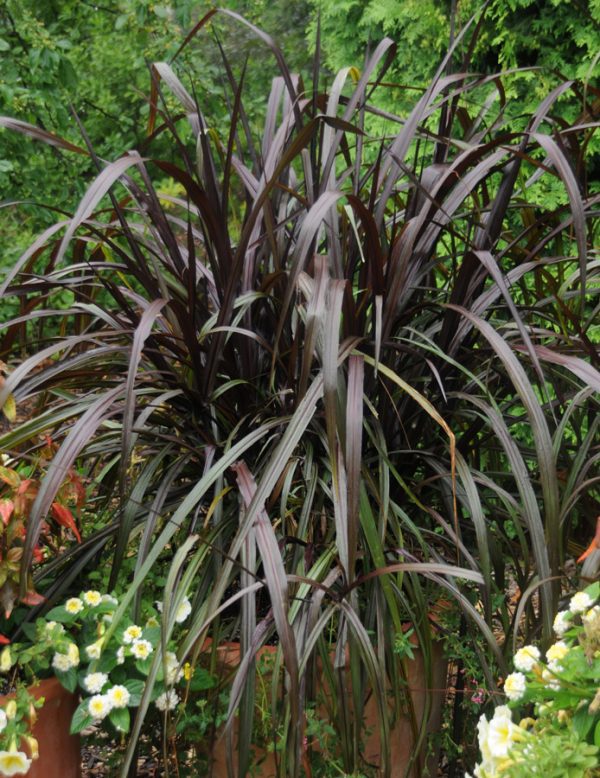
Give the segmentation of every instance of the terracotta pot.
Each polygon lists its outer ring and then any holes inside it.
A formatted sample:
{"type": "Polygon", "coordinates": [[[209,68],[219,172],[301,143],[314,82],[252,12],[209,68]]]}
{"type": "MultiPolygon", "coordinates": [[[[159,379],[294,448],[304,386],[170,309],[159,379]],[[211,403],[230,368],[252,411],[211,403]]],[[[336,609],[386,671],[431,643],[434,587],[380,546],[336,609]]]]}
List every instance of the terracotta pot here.
{"type": "MultiPolygon", "coordinates": [[[[69,734],[72,717],[78,703],[77,696],[67,691],[55,677],[41,681],[27,690],[36,698],[44,697],[45,703],[37,712],[37,719],[33,728],[33,736],[37,739],[39,747],[39,758],[33,761],[29,770],[26,774],[27,778],[81,778],[80,738],[69,734]]],[[[11,695],[0,697],[0,706],[9,700],[11,695]]]]}
{"type": "MultiPolygon", "coordinates": [[[[429,694],[431,705],[426,727],[428,735],[440,731],[447,676],[447,660],[443,653],[441,643],[433,644],[433,666],[432,689],[428,688],[424,664],[420,651],[415,650],[415,659],[407,661],[408,684],[417,723],[422,721],[429,694]]],[[[391,778],[405,778],[413,747],[413,736],[408,715],[397,718],[390,728],[391,778]]],[[[363,754],[366,762],[371,765],[381,764],[381,746],[378,730],[377,704],[371,694],[363,709],[363,754]]],[[[218,736],[211,748],[212,770],[209,774],[212,778],[227,778],[226,757],[226,737],[218,736]]],[[[218,646],[218,668],[222,671],[231,671],[240,664],[240,647],[238,643],[226,643],[218,646]]],[[[259,778],[277,778],[275,756],[262,749],[254,748],[256,770],[252,773],[259,778]]],[[[425,775],[436,776],[439,753],[435,747],[426,758],[422,755],[414,762],[409,778],[421,778],[425,775]]],[[[273,646],[264,646],[257,654],[257,659],[265,655],[273,654],[277,648],[273,646]]],[[[318,709],[319,717],[326,720],[328,716],[324,705],[318,709]]],[[[237,718],[234,722],[234,748],[237,738],[237,718]]],[[[311,743],[312,750],[319,751],[318,743],[311,743]]],[[[209,650],[210,642],[204,647],[209,650]]]]}

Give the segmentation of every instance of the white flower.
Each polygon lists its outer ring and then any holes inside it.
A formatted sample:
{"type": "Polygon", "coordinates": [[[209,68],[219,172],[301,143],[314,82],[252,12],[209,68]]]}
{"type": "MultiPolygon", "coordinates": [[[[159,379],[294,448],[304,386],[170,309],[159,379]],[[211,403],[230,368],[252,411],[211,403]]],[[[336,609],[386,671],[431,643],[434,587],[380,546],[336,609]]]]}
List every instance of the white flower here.
{"type": "Polygon", "coordinates": [[[0,708],[0,732],[1,732],[5,729],[8,720],[6,714],[4,710],[0,708]]]}
{"type": "Polygon", "coordinates": [[[514,657],[514,665],[517,670],[526,672],[532,670],[535,666],[540,658],[540,651],[536,646],[530,645],[526,645],[517,651],[514,657]]]}
{"type": "Polygon", "coordinates": [[[55,621],[48,621],[45,626],[45,632],[50,633],[55,631],[60,634],[63,634],[65,630],[63,625],[59,624],[55,621]]]}
{"type": "Polygon", "coordinates": [[[596,605],[582,615],[582,622],[586,625],[592,625],[595,621],[600,619],[600,606],[596,605]]]}
{"type": "Polygon", "coordinates": [[[560,681],[555,675],[553,671],[556,671],[556,668],[550,669],[545,668],[542,673],[542,679],[546,687],[557,692],[560,688],[560,681]]]}
{"type": "Polygon", "coordinates": [[[569,652],[569,646],[563,641],[558,641],[547,649],[546,658],[549,665],[555,665],[563,659],[564,659],[569,652]]]}
{"type": "Polygon", "coordinates": [[[190,614],[192,609],[191,604],[188,598],[184,597],[182,601],[177,608],[175,614],[175,621],[178,623],[183,623],[187,619],[190,614]]]}
{"type": "Polygon", "coordinates": [[[83,685],[87,692],[94,694],[100,693],[108,680],[108,675],[105,673],[97,672],[87,674],[83,681],[83,685]]]}
{"type": "Polygon", "coordinates": [[[79,651],[77,645],[73,643],[70,643],[67,650],[67,653],[55,653],[52,662],[54,669],[60,672],[66,672],[73,668],[78,666],[79,662],[79,651]]]}
{"type": "Polygon", "coordinates": [[[493,717],[489,723],[489,727],[487,740],[490,752],[493,758],[505,758],[508,754],[509,748],[519,739],[522,732],[521,728],[512,722],[510,709],[506,706],[500,706],[496,708],[493,717]]]}
{"type": "Polygon", "coordinates": [[[590,608],[594,604],[592,599],[586,592],[582,591],[576,593],[571,599],[569,609],[573,614],[582,613],[590,608]]]}
{"type": "Polygon", "coordinates": [[[88,712],[93,719],[99,721],[103,719],[107,716],[111,709],[109,700],[107,695],[96,694],[89,699],[88,704],[88,712]]]}
{"type": "Polygon", "coordinates": [[[159,622],[157,618],[153,616],[152,616],[147,619],[146,623],[146,627],[149,628],[158,627],[160,626],[159,622]]]}
{"type": "Polygon", "coordinates": [[[71,669],[71,663],[68,656],[64,654],[60,653],[55,653],[52,661],[52,665],[54,669],[60,672],[66,672],[71,669]]]}
{"type": "Polygon", "coordinates": [[[508,675],[505,681],[504,688],[504,692],[509,700],[514,701],[521,699],[524,695],[526,688],[526,678],[524,674],[520,672],[516,672],[508,675]]]}
{"type": "Polygon", "coordinates": [[[123,637],[123,642],[126,644],[132,644],[136,640],[142,637],[143,631],[141,627],[136,625],[131,625],[124,630],[123,637]]]}
{"type": "Polygon", "coordinates": [[[559,638],[571,627],[571,616],[570,612],[566,611],[559,611],[556,616],[553,623],[553,627],[554,631],[559,638]]]}
{"type": "Polygon", "coordinates": [[[132,653],[135,658],[143,660],[147,658],[152,653],[153,649],[152,644],[147,640],[141,639],[143,640],[135,640],[132,645],[131,648],[132,653]]]}
{"type": "Polygon", "coordinates": [[[165,655],[166,665],[166,675],[165,680],[167,685],[172,685],[178,681],[183,677],[184,671],[180,666],[179,661],[175,653],[167,651],[165,655]]]}
{"type": "Polygon", "coordinates": [[[112,595],[108,594],[103,594],[101,598],[102,602],[107,602],[112,604],[115,606],[119,605],[118,604],[118,599],[112,595]]]}
{"type": "Polygon", "coordinates": [[[125,708],[129,703],[131,694],[126,687],[122,685],[115,685],[107,691],[106,695],[112,708],[125,708]]]}
{"type": "Polygon", "coordinates": [[[0,774],[4,776],[22,775],[28,772],[31,765],[31,761],[24,752],[18,751],[0,751],[0,774]]]}
{"type": "MultiPolygon", "coordinates": [[[[184,597],[182,601],[178,606],[175,613],[175,620],[178,624],[184,622],[190,614],[192,609],[191,604],[188,598],[184,597]]],[[[163,613],[163,603],[160,601],[156,601],[156,606],[159,612],[163,613]]]]}
{"type": "Polygon", "coordinates": [[[84,607],[83,603],[81,599],[77,597],[74,597],[67,600],[65,604],[65,609],[68,613],[73,614],[77,614],[81,612],[84,607]]]}
{"type": "Polygon", "coordinates": [[[86,647],[86,654],[88,658],[93,660],[95,659],[99,659],[101,655],[102,645],[102,641],[96,641],[95,643],[91,644],[86,647]]]}
{"type": "Polygon", "coordinates": [[[124,647],[120,646],[117,651],[116,654],[117,660],[117,664],[121,665],[125,662],[125,658],[124,647]]]}
{"type": "Polygon", "coordinates": [[[161,711],[171,710],[175,709],[180,700],[180,699],[175,690],[171,689],[159,695],[155,702],[156,707],[161,711]]]}
{"type": "Polygon", "coordinates": [[[86,605],[93,607],[95,607],[101,603],[102,597],[101,593],[95,590],[88,590],[81,596],[86,605]]]}

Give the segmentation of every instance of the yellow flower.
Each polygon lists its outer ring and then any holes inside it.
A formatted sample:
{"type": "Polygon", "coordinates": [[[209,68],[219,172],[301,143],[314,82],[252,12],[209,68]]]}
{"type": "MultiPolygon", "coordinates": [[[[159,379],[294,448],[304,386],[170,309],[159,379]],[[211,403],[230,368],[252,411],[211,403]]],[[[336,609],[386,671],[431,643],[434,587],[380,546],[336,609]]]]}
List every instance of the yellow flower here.
{"type": "Polygon", "coordinates": [[[31,760],[27,758],[26,754],[20,751],[0,751],[0,773],[5,776],[12,776],[27,773],[31,765],[31,760]]]}
{"type": "Polygon", "coordinates": [[[188,681],[192,678],[194,672],[192,667],[190,663],[186,661],[183,668],[184,678],[187,682],[188,681]]]}

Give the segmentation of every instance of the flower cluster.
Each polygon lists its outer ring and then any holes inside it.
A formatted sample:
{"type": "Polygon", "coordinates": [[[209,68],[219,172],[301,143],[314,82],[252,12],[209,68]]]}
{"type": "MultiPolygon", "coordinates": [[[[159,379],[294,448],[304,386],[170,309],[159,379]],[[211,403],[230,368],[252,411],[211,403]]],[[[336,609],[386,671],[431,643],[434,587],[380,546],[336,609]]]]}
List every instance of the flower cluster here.
{"type": "Polygon", "coordinates": [[[527,645],[517,651],[513,660],[515,671],[507,676],[504,683],[504,692],[509,704],[497,707],[490,722],[483,716],[478,724],[479,746],[482,758],[473,771],[475,778],[527,778],[538,775],[547,778],[561,778],[572,775],[586,778],[599,764],[600,722],[600,606],[595,603],[600,596],[600,583],[596,583],[571,597],[568,608],[556,614],[553,626],[557,639],[543,654],[537,646],[527,645]],[[533,708],[533,716],[522,719],[518,724],[513,721],[511,707],[527,705],[533,708]]]}
{"type": "MultiPolygon", "coordinates": [[[[174,650],[163,650],[161,639],[160,608],[148,610],[142,623],[133,623],[123,616],[118,622],[114,619],[119,603],[116,597],[89,589],[52,610],[33,625],[23,625],[30,643],[7,646],[0,654],[0,671],[8,672],[15,663],[31,668],[37,675],[53,672],[65,688],[73,692],[79,689],[81,701],[73,716],[71,731],[77,733],[90,726],[109,722],[118,732],[127,733],[130,727],[130,708],[140,704],[146,681],[156,657],[160,657],[151,696],[155,709],[162,715],[178,706],[180,699],[174,686],[182,680],[185,672],[174,650]]],[[[20,707],[12,700],[0,713],[0,776],[27,773],[38,748],[30,733],[35,719],[33,700],[23,688],[19,693],[20,707]]],[[[176,624],[184,623],[191,611],[190,601],[185,596],[178,604],[173,616],[176,624]]]]}

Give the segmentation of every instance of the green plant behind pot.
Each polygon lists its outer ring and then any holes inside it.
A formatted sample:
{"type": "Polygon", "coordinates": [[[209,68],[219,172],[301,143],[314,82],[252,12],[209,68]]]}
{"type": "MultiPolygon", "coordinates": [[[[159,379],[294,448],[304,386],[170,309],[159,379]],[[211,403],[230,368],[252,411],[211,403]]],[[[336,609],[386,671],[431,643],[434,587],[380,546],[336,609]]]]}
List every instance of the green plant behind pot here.
{"type": "MultiPolygon", "coordinates": [[[[235,757],[241,774],[248,770],[254,717],[254,657],[259,646],[275,640],[285,672],[280,775],[299,775],[304,718],[317,654],[333,660],[340,757],[346,772],[361,770],[360,733],[364,701],[371,692],[378,703],[383,774],[390,775],[388,733],[401,702],[406,664],[395,643],[409,621],[429,669],[436,632],[429,614],[440,597],[449,593],[462,612],[467,636],[483,636],[482,669],[493,685],[489,661],[504,662],[490,625],[495,618],[510,637],[511,611],[498,596],[511,576],[526,595],[522,629],[549,638],[566,544],[586,518],[585,500],[594,500],[598,457],[594,416],[600,382],[593,349],[598,269],[590,222],[598,201],[579,186],[590,126],[560,129],[552,123],[553,103],[570,85],[554,90],[520,132],[503,123],[504,95],[499,78],[446,75],[447,60],[408,117],[386,115],[388,135],[375,139],[365,130],[396,47],[386,38],[363,68],[338,72],[327,91],[292,74],[271,38],[252,28],[277,67],[258,143],[244,114],[244,77],[222,64],[232,119],[227,126],[214,125],[196,98],[198,83],[181,81],[174,61],[153,64],[148,144],[108,164],[84,141],[99,171],[73,217],[42,235],[5,278],[1,292],[20,305],[21,314],[3,326],[3,354],[36,332],[0,392],[0,405],[11,392],[17,404],[37,394],[46,397],[45,412],[0,437],[2,450],[31,451],[47,430],[61,443],[32,508],[23,564],[29,563],[39,529],[65,473],[76,457],[87,456],[114,522],[85,540],[81,554],[111,553],[111,587],[132,550],[136,555],[135,578],[119,609],[135,608],[155,566],[170,565],[164,604],[194,590],[193,621],[182,654],[195,658],[206,636],[240,639],[244,658],[231,686],[229,720],[240,710],[240,735],[235,757]],[[154,138],[173,143],[169,160],[152,158],[154,138]],[[44,321],[58,317],[60,337],[44,337],[44,321]],[[67,289],[73,305],[58,310],[53,303],[67,289]],[[344,692],[341,667],[351,674],[351,694],[344,692]],[[544,208],[528,204],[534,195],[553,203],[544,208]],[[171,180],[163,192],[153,181],[171,180]]],[[[0,124],[73,152],[63,140],[4,117],[0,124]]],[[[414,767],[422,770],[425,729],[413,714],[414,767]]],[[[151,697],[142,696],[128,761],[151,697]]],[[[181,46],[203,34],[210,13],[181,46]]],[[[52,575],[71,563],[72,556],[57,560],[52,575]]]]}

